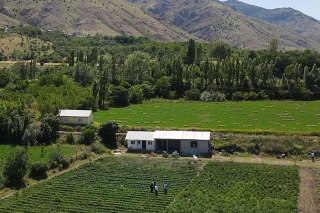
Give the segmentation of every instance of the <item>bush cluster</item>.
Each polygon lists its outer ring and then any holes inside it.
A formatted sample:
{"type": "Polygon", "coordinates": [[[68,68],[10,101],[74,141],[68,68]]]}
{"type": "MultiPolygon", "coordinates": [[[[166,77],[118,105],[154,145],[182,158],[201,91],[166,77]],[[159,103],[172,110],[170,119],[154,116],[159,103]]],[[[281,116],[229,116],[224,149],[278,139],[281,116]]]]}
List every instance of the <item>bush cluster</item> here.
{"type": "Polygon", "coordinates": [[[96,141],[96,143],[95,141],[92,145],[91,143],[91,151],[95,153],[96,154],[102,154],[106,152],[106,147],[101,143],[96,141]]]}
{"type": "Polygon", "coordinates": [[[31,178],[38,179],[38,178],[43,179],[47,178],[47,172],[49,169],[47,164],[43,162],[37,162],[33,164],[32,164],[30,169],[30,173],[29,175],[31,178]]]}

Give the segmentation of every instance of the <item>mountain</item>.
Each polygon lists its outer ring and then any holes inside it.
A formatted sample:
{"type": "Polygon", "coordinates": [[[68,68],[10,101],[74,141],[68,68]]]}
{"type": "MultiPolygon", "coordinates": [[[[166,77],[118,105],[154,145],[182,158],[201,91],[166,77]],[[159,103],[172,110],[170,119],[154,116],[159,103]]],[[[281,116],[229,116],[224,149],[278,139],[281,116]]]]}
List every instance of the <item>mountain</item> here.
{"type": "Polygon", "coordinates": [[[291,8],[287,8],[267,9],[260,7],[244,3],[240,1],[236,0],[227,0],[224,4],[229,6],[235,10],[249,16],[257,18],[276,25],[293,31],[319,43],[320,43],[320,21],[317,20],[298,11],[291,8]]]}
{"type": "Polygon", "coordinates": [[[189,35],[177,27],[164,24],[148,15],[137,6],[130,3],[124,0],[99,0],[89,1],[81,0],[71,1],[67,0],[63,1],[49,0],[27,0],[23,1],[2,1],[1,13],[22,22],[45,29],[55,31],[59,30],[70,33],[75,33],[90,34],[94,35],[98,33],[105,35],[112,36],[123,34],[135,36],[144,36],[162,41],[173,40],[177,41],[190,39],[195,37],[189,35]]]}
{"type": "Polygon", "coordinates": [[[261,49],[268,48],[272,37],[278,37],[281,50],[287,50],[308,48],[316,50],[320,50],[320,42],[311,39],[292,30],[280,27],[274,24],[269,23],[257,18],[250,17],[240,12],[234,10],[230,7],[217,0],[133,0],[129,0],[133,3],[138,5],[150,14],[151,16],[168,24],[173,24],[186,32],[204,40],[213,42],[218,41],[223,41],[240,48],[261,49]]]}
{"type": "Polygon", "coordinates": [[[199,40],[210,42],[222,41],[237,47],[257,50],[258,49],[265,49],[269,47],[269,42],[273,37],[277,37],[279,41],[279,48],[282,50],[288,50],[303,49],[307,48],[320,51],[320,41],[316,39],[317,35],[307,34],[300,34],[292,29],[284,28],[255,17],[250,17],[236,10],[234,6],[230,6],[223,4],[217,0],[96,0],[92,1],[80,0],[66,0],[62,1],[50,0],[26,0],[22,1],[14,0],[0,2],[0,13],[15,20],[45,29],[50,30],[59,30],[71,33],[94,34],[99,33],[103,35],[113,36],[121,34],[137,36],[144,36],[161,41],[180,41],[192,38],[199,40]]]}

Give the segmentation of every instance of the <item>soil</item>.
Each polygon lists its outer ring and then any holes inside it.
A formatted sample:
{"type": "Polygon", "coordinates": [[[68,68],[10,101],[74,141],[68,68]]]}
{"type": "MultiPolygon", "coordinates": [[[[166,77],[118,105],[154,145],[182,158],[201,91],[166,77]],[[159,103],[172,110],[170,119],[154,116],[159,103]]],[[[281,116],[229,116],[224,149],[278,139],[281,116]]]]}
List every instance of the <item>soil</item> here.
{"type": "Polygon", "coordinates": [[[300,179],[301,177],[300,184],[300,190],[298,202],[299,202],[299,212],[302,213],[319,213],[319,204],[320,206],[319,200],[317,194],[318,194],[317,189],[317,183],[316,179],[315,170],[307,168],[300,168],[300,179]]]}

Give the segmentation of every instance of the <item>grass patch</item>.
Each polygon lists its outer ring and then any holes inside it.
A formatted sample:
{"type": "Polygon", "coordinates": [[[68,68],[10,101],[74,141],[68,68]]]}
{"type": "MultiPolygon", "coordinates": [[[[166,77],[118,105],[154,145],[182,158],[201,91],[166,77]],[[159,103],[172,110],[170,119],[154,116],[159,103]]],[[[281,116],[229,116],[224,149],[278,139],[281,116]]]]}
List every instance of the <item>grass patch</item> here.
{"type": "Polygon", "coordinates": [[[99,111],[95,113],[95,121],[101,123],[111,120],[126,120],[125,125],[131,127],[137,127],[137,125],[144,127],[154,127],[156,125],[163,128],[178,128],[195,127],[198,129],[208,129],[214,131],[249,131],[253,132],[258,131],[271,132],[275,131],[285,133],[319,133],[320,114],[319,101],[306,102],[298,101],[277,101],[235,102],[210,103],[202,102],[181,102],[183,103],[158,102],[154,103],[152,101],[138,105],[134,105],[124,108],[114,108],[104,111],[99,111]]]}

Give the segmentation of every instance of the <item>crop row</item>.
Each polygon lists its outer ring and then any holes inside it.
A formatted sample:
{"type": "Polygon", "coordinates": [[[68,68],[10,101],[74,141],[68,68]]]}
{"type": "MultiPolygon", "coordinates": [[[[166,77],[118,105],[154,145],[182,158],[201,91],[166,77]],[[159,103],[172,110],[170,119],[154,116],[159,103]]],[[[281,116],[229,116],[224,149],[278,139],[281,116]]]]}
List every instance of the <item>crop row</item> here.
{"type": "Polygon", "coordinates": [[[0,202],[0,212],[84,212],[161,212],[165,206],[169,205],[173,200],[176,194],[189,184],[190,180],[196,176],[196,168],[185,160],[165,159],[152,159],[117,157],[108,157],[95,162],[84,165],[70,172],[61,175],[37,185],[26,189],[20,195],[1,201],[0,202]],[[150,193],[149,185],[151,181],[155,181],[159,183],[160,190],[158,197],[154,194],[150,193]],[[170,186],[168,194],[164,194],[161,188],[163,181],[167,181],[170,186]]]}
{"type": "Polygon", "coordinates": [[[297,212],[298,208],[297,200],[299,189],[299,176],[298,169],[294,167],[259,165],[252,165],[229,162],[225,163],[213,162],[209,162],[205,167],[203,172],[190,183],[187,188],[179,193],[176,197],[174,203],[165,210],[167,212],[185,212],[189,213],[198,212],[242,212],[248,213],[253,212],[257,213],[262,212],[269,212],[288,213],[297,212]]]}

